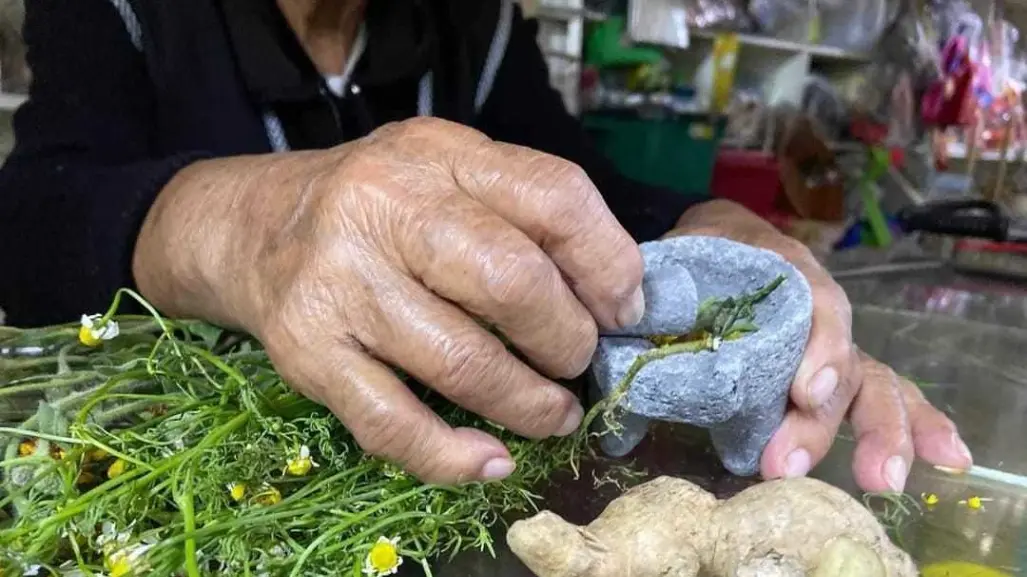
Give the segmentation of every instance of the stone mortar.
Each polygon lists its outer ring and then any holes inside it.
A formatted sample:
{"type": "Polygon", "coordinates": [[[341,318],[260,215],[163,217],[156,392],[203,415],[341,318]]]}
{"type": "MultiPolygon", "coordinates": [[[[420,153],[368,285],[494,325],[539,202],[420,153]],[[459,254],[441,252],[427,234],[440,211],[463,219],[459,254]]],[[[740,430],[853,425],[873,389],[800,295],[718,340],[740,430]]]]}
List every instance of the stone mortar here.
{"type": "MultiPolygon", "coordinates": [[[[805,349],[812,321],[812,297],[808,283],[800,272],[776,253],[714,237],[680,237],[642,245],[648,279],[652,262],[663,286],[672,281],[666,263],[674,263],[686,293],[694,286],[698,303],[711,298],[735,297],[756,291],[782,274],[787,280],[755,309],[755,322],[759,330],[736,341],[723,342],[716,352],[685,353],[649,363],[637,374],[625,400],[618,434],[603,434],[600,445],[609,456],[626,456],[645,436],[651,419],[709,428],[714,446],[725,467],[734,474],[746,476],[757,473],[763,449],[784,418],[790,386],[805,349]]],[[[653,334],[635,329],[628,334],[602,336],[593,361],[591,392],[594,402],[611,394],[639,354],[655,346],[645,338],[653,334]]],[[[661,325],[658,317],[642,323],[643,330],[661,325]]],[[[653,313],[660,316],[662,308],[654,307],[653,313]]],[[[695,326],[690,326],[676,334],[686,333],[695,326]]]]}
{"type": "Polygon", "coordinates": [[[604,336],[677,336],[688,333],[694,326],[700,302],[696,285],[688,271],[687,253],[667,250],[659,243],[647,243],[640,246],[645,266],[645,272],[643,280],[643,290],[646,308],[642,320],[635,326],[616,332],[604,333],[604,336]]]}

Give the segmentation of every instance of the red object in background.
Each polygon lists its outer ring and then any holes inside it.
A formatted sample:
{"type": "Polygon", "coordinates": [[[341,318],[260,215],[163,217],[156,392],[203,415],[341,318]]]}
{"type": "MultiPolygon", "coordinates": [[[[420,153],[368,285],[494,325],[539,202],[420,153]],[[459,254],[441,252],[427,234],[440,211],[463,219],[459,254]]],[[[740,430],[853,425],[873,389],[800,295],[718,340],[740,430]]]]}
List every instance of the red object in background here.
{"type": "Polygon", "coordinates": [[[893,147],[890,150],[891,165],[897,168],[901,168],[904,167],[905,159],[905,151],[901,148],[897,147],[893,147]]]}
{"type": "Polygon", "coordinates": [[[723,150],[718,153],[713,172],[711,187],[712,195],[716,198],[734,201],[762,216],[771,214],[774,210],[776,201],[782,190],[778,163],[772,155],[756,151],[734,150],[723,150]]]}
{"type": "Polygon", "coordinates": [[[873,145],[877,145],[884,141],[888,135],[888,126],[884,124],[861,119],[851,123],[850,130],[854,137],[858,140],[866,144],[873,145]]]}
{"type": "Polygon", "coordinates": [[[975,100],[973,96],[973,86],[977,69],[970,57],[968,40],[960,35],[950,39],[946,44],[941,55],[943,70],[943,76],[928,88],[922,98],[921,109],[922,118],[925,124],[945,128],[952,126],[971,126],[975,119],[975,100]]]}

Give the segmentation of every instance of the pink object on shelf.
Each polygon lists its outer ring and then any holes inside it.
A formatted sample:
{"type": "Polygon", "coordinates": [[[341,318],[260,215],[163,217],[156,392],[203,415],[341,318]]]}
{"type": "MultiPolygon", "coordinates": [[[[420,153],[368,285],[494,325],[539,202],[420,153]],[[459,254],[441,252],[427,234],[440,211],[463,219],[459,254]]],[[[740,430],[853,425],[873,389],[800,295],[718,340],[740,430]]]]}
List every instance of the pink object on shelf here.
{"type": "Polygon", "coordinates": [[[782,188],[778,163],[772,155],[760,151],[722,150],[718,154],[714,167],[711,187],[712,197],[734,201],[760,215],[767,215],[773,212],[782,188]]]}

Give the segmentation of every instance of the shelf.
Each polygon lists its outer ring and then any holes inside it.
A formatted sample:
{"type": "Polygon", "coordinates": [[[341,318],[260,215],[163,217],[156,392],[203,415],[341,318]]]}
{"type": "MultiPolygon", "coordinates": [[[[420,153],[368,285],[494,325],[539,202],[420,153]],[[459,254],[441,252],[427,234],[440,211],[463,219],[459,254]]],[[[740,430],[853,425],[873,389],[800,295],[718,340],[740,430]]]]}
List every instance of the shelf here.
{"type": "Polygon", "coordinates": [[[4,93],[0,93],[0,111],[13,111],[19,107],[28,99],[27,95],[4,93]]]}
{"type": "Polygon", "coordinates": [[[578,18],[582,18],[588,21],[602,21],[607,18],[606,14],[581,8],[560,6],[543,5],[539,4],[528,18],[540,18],[556,20],[570,20],[578,18]]]}
{"type": "MultiPolygon", "coordinates": [[[[955,142],[948,145],[948,155],[950,159],[962,160],[967,159],[968,153],[966,145],[960,142],[955,142]]],[[[1001,159],[1001,152],[997,150],[979,150],[977,160],[983,162],[999,162],[1001,159]]],[[[1011,147],[1008,151],[1006,160],[1009,162],[1017,162],[1023,154],[1022,150],[1011,147]]]]}
{"type": "Polygon", "coordinates": [[[543,49],[543,54],[547,57],[551,57],[574,62],[581,62],[581,57],[575,54],[572,54],[568,52],[557,50],[547,49],[543,49]]]}
{"type": "MultiPolygon", "coordinates": [[[[855,52],[831,46],[810,44],[750,34],[738,34],[739,42],[744,46],[749,46],[787,53],[807,53],[814,57],[836,60],[846,60],[856,62],[867,62],[871,59],[867,53],[855,52]]],[[[705,30],[691,30],[691,37],[706,40],[712,40],[725,32],[705,30]]]]}

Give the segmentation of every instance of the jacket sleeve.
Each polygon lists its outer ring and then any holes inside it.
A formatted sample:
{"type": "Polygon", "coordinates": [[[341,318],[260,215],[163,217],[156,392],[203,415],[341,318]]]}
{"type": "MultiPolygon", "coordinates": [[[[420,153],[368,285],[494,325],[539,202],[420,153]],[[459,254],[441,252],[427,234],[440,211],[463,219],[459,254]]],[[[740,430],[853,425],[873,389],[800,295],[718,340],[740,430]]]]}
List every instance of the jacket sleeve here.
{"type": "Polygon", "coordinates": [[[495,140],[526,146],[564,158],[581,166],[600,191],[610,209],[629,233],[639,242],[653,240],[669,231],[687,208],[699,201],[671,190],[647,185],[625,178],[591,143],[585,130],[578,120],[568,113],[561,96],[550,84],[547,65],[536,41],[537,23],[523,19],[519,7],[515,11],[507,50],[496,75],[492,90],[484,104],[478,122],[478,128],[495,140]]]}
{"type": "Polygon", "coordinates": [[[132,285],[131,262],[135,238],[149,207],[166,182],[182,167],[200,157],[200,153],[158,158],[151,154],[154,97],[142,54],[136,49],[124,21],[108,0],[34,0],[27,2],[24,35],[33,76],[29,101],[14,114],[15,146],[0,174],[0,303],[12,325],[35,326],[73,321],[85,313],[103,312],[117,289],[132,285]]]}

